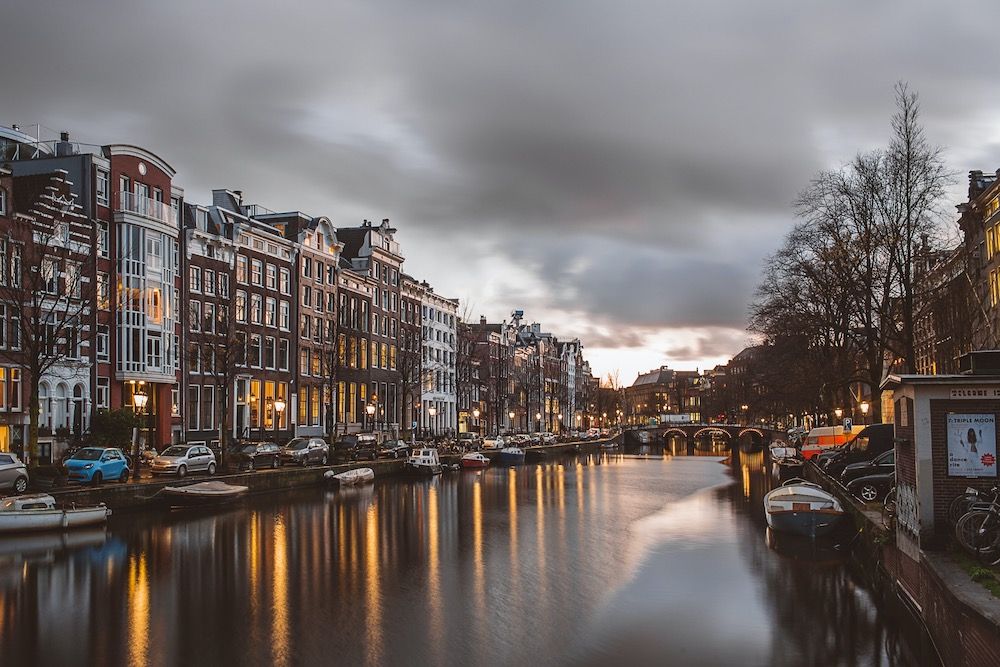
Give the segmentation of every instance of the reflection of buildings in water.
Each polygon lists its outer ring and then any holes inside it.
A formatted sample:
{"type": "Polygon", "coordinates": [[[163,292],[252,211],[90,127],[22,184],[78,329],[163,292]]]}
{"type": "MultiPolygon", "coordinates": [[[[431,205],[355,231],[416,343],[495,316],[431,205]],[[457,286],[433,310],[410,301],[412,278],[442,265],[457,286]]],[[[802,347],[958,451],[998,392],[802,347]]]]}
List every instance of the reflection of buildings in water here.
{"type": "Polygon", "coordinates": [[[128,618],[128,635],[134,639],[128,643],[129,664],[138,667],[143,667],[148,664],[149,650],[150,608],[150,594],[146,558],[146,554],[142,551],[133,553],[129,559],[128,578],[128,594],[126,600],[126,607],[128,618]]]}
{"type": "Polygon", "coordinates": [[[367,511],[364,524],[365,596],[366,664],[377,665],[382,663],[382,610],[379,543],[378,514],[378,504],[371,504],[367,511]]]}
{"type": "Polygon", "coordinates": [[[270,641],[272,660],[272,665],[290,665],[289,610],[288,585],[288,539],[285,522],[280,519],[274,523],[272,540],[273,544],[273,562],[271,566],[272,587],[270,608],[272,621],[270,641]]]}

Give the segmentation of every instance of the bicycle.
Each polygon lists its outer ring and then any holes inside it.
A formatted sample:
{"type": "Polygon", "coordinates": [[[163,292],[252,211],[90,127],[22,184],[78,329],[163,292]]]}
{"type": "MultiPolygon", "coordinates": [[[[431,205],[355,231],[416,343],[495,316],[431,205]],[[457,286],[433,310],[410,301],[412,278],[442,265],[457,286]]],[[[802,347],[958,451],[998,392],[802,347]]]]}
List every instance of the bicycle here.
{"type": "Polygon", "coordinates": [[[993,498],[989,503],[975,503],[958,521],[955,528],[956,538],[963,547],[977,557],[980,562],[994,565],[1000,563],[1000,500],[995,486],[991,491],[993,498]]]}
{"type": "Polygon", "coordinates": [[[882,520],[884,528],[891,532],[895,530],[897,512],[896,495],[896,490],[894,486],[887,494],[883,501],[882,516],[882,520]]]}
{"type": "MultiPolygon", "coordinates": [[[[967,513],[975,503],[987,502],[985,493],[982,493],[971,487],[967,487],[964,493],[954,498],[950,504],[947,515],[948,522],[952,525],[957,525],[959,519],[967,513]]],[[[995,496],[998,488],[994,487],[989,493],[995,496]]]]}

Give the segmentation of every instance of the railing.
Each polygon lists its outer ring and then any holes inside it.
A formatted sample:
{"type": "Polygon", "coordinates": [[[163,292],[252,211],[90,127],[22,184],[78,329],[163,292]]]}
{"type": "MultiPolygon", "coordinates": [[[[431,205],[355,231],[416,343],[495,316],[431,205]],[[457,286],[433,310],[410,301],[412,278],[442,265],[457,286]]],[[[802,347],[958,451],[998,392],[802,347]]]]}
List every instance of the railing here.
{"type": "Polygon", "coordinates": [[[127,191],[118,191],[116,198],[116,205],[115,210],[121,212],[128,212],[158,221],[176,226],[177,222],[176,213],[169,203],[156,200],[127,191]]]}

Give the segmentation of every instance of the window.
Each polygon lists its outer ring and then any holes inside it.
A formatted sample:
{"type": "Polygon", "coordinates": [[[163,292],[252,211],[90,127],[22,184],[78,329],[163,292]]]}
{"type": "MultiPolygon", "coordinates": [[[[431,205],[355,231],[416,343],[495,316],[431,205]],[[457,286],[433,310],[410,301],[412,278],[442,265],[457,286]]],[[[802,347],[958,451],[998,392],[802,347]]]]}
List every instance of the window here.
{"type": "Polygon", "coordinates": [[[266,337],[264,340],[264,367],[270,369],[275,368],[275,361],[276,354],[275,339],[272,337],[266,337]]]}
{"type": "Polygon", "coordinates": [[[189,290],[193,292],[201,292],[201,268],[194,266],[190,267],[189,284],[189,290]]]}
{"type": "Polygon", "coordinates": [[[203,275],[203,292],[208,295],[215,295],[215,279],[216,275],[214,270],[206,269],[203,275]]]}
{"type": "Polygon", "coordinates": [[[262,297],[258,294],[251,294],[251,310],[250,314],[251,322],[255,324],[260,324],[262,321],[262,297]]]}
{"type": "Polygon", "coordinates": [[[286,295],[290,294],[290,271],[286,268],[281,268],[279,272],[280,278],[280,285],[279,285],[281,294],[285,294],[286,295]]]}
{"type": "Polygon", "coordinates": [[[96,279],[96,289],[97,307],[101,310],[110,310],[110,287],[108,274],[98,271],[96,279]]]}
{"type": "Polygon", "coordinates": [[[276,326],[277,318],[277,310],[276,299],[267,296],[265,306],[265,317],[264,321],[265,325],[272,327],[276,326]]]}
{"type": "Polygon", "coordinates": [[[96,394],[96,399],[97,407],[106,409],[109,408],[110,402],[110,378],[106,377],[97,377],[96,394]]]}
{"type": "Polygon", "coordinates": [[[307,278],[311,276],[312,272],[312,259],[306,256],[303,260],[302,271],[302,275],[307,278]]]}
{"type": "Polygon", "coordinates": [[[224,273],[219,273],[217,276],[217,287],[218,295],[222,297],[229,297],[229,275],[224,273]]]}
{"type": "Polygon", "coordinates": [[[192,331],[200,331],[201,317],[201,303],[198,301],[189,301],[189,324],[192,331]]]}
{"type": "Polygon", "coordinates": [[[266,264],[266,287],[273,290],[278,288],[277,281],[277,267],[271,264],[266,264]]]}
{"type": "Polygon", "coordinates": [[[96,169],[96,195],[98,204],[104,206],[109,206],[110,190],[110,179],[108,171],[101,169],[96,169]]]}
{"type": "Polygon", "coordinates": [[[284,331],[290,331],[290,305],[288,301],[281,300],[279,310],[279,328],[284,331]]]}
{"type": "Polygon", "coordinates": [[[311,320],[310,316],[306,315],[301,315],[301,321],[300,336],[307,339],[309,338],[311,329],[311,320]]]}
{"type": "Polygon", "coordinates": [[[324,311],[323,310],[324,302],[324,294],[321,290],[317,289],[315,293],[315,309],[320,312],[324,311]]]}
{"type": "Polygon", "coordinates": [[[258,286],[262,284],[262,273],[263,265],[260,259],[251,259],[251,283],[258,286]]]}
{"type": "Polygon", "coordinates": [[[247,320],[247,312],[246,308],[247,304],[247,293],[238,289],[236,296],[236,320],[244,324],[247,320]]]}
{"type": "Polygon", "coordinates": [[[322,284],[325,274],[325,267],[323,262],[317,260],[316,265],[315,275],[316,281],[322,284]]]}
{"type": "Polygon", "coordinates": [[[236,279],[238,283],[247,284],[247,257],[241,255],[237,257],[236,274],[236,279]]]}
{"type": "Polygon", "coordinates": [[[250,366],[259,368],[261,365],[261,337],[256,334],[252,334],[250,337],[248,356],[248,362],[250,366]]]}
{"type": "Polygon", "coordinates": [[[202,386],[201,407],[201,430],[209,430],[214,428],[214,415],[215,411],[214,392],[214,386],[208,385],[202,386]]]}
{"type": "Polygon", "coordinates": [[[215,320],[216,316],[215,309],[216,307],[214,303],[207,302],[204,304],[203,321],[203,331],[207,333],[215,333],[215,320]]]}
{"type": "Polygon", "coordinates": [[[310,367],[311,351],[307,348],[302,348],[300,351],[300,373],[303,375],[308,375],[310,367]]]}
{"type": "Polygon", "coordinates": [[[153,332],[147,332],[147,365],[153,369],[159,369],[162,365],[162,341],[159,332],[153,332]]]}
{"type": "Polygon", "coordinates": [[[278,355],[277,364],[279,370],[288,370],[289,366],[289,341],[286,339],[281,339],[278,343],[278,355]]]}
{"type": "Polygon", "coordinates": [[[201,358],[199,346],[194,342],[189,345],[188,364],[189,373],[194,374],[199,373],[201,368],[200,361],[201,358]]]}
{"type": "Polygon", "coordinates": [[[318,377],[322,377],[322,358],[319,350],[316,350],[316,354],[313,355],[312,362],[312,375],[318,377]]]}
{"type": "Polygon", "coordinates": [[[57,294],[58,274],[58,267],[55,261],[48,259],[43,259],[41,266],[42,290],[47,293],[52,294],[57,294]]]}
{"type": "Polygon", "coordinates": [[[180,389],[176,387],[171,389],[171,416],[176,417],[180,417],[180,389]]]}
{"type": "Polygon", "coordinates": [[[196,385],[189,386],[188,407],[188,430],[193,431],[199,430],[200,400],[200,391],[201,387],[196,385]]]}
{"type": "Polygon", "coordinates": [[[97,361],[109,362],[109,327],[106,325],[97,325],[96,342],[96,357],[97,361]]]}
{"type": "Polygon", "coordinates": [[[107,223],[100,222],[102,223],[98,223],[97,235],[98,239],[98,252],[99,256],[107,258],[109,255],[109,235],[107,223]]]}
{"type": "Polygon", "coordinates": [[[309,388],[305,387],[300,389],[298,397],[298,423],[303,425],[307,424],[308,389],[309,388]]]}
{"type": "Polygon", "coordinates": [[[311,288],[308,286],[304,286],[302,294],[302,305],[305,307],[311,307],[312,293],[311,288]]]}
{"type": "Polygon", "coordinates": [[[0,188],[0,215],[7,215],[7,194],[6,189],[0,188]]]}

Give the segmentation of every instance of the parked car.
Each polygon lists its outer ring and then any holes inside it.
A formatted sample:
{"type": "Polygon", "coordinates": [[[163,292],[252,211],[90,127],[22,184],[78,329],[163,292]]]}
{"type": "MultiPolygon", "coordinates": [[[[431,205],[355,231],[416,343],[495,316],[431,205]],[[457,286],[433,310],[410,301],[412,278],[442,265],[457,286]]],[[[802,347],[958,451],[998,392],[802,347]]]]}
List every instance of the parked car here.
{"type": "Polygon", "coordinates": [[[546,432],[539,434],[540,444],[547,445],[554,444],[558,441],[556,435],[550,432],[546,432]]]}
{"type": "Polygon", "coordinates": [[[505,441],[504,437],[500,436],[496,436],[495,438],[486,438],[483,442],[482,449],[486,449],[491,450],[498,449],[496,450],[502,449],[505,445],[505,441]]]}
{"type": "Polygon", "coordinates": [[[477,433],[469,432],[463,432],[458,434],[457,439],[457,444],[465,449],[472,450],[482,448],[483,440],[477,433]]]}
{"type": "Polygon", "coordinates": [[[874,424],[865,427],[851,439],[838,451],[827,458],[820,464],[828,474],[837,478],[848,464],[870,461],[881,454],[894,448],[894,424],[874,424]]]}
{"type": "Polygon", "coordinates": [[[24,494],[27,490],[29,479],[27,468],[25,464],[14,454],[10,452],[0,452],[0,489],[7,490],[13,490],[16,495],[24,494]]]}
{"type": "Polygon", "coordinates": [[[335,458],[342,460],[358,460],[358,449],[363,450],[363,458],[371,451],[371,460],[375,460],[377,449],[377,439],[373,434],[367,433],[359,433],[361,434],[344,435],[335,442],[333,454],[335,458]]]}
{"type": "Polygon", "coordinates": [[[322,438],[314,437],[300,437],[292,440],[281,449],[281,461],[304,466],[314,464],[327,465],[329,461],[329,446],[322,438]]]}
{"type": "Polygon", "coordinates": [[[889,450],[877,456],[870,461],[854,463],[846,465],[840,475],[841,482],[845,485],[851,481],[858,478],[870,475],[879,474],[889,474],[895,471],[895,450],[889,450]]]}
{"type": "Polygon", "coordinates": [[[409,445],[404,440],[386,440],[378,447],[378,457],[383,458],[405,458],[409,456],[411,449],[409,445]]]}
{"type": "Polygon", "coordinates": [[[378,445],[377,438],[372,435],[359,435],[357,444],[353,449],[351,458],[356,461],[361,460],[369,460],[373,461],[377,460],[378,452],[378,445]]]}
{"type": "Polygon", "coordinates": [[[895,471],[888,473],[882,473],[864,476],[855,479],[847,484],[847,488],[853,495],[866,502],[872,502],[884,498],[889,491],[895,486],[895,471]]]}
{"type": "Polygon", "coordinates": [[[210,475],[214,475],[217,468],[216,456],[209,448],[203,445],[171,445],[153,459],[150,467],[153,475],[175,475],[179,477],[183,477],[192,472],[206,472],[210,475]]]}
{"type": "Polygon", "coordinates": [[[236,454],[236,460],[239,469],[254,470],[264,468],[279,468],[281,458],[281,448],[273,442],[256,442],[252,443],[245,443],[240,446],[236,454]]]}
{"type": "Polygon", "coordinates": [[[116,448],[84,447],[75,452],[64,464],[69,481],[98,484],[105,480],[117,480],[125,483],[130,475],[130,469],[126,457],[122,451],[116,448]]]}

